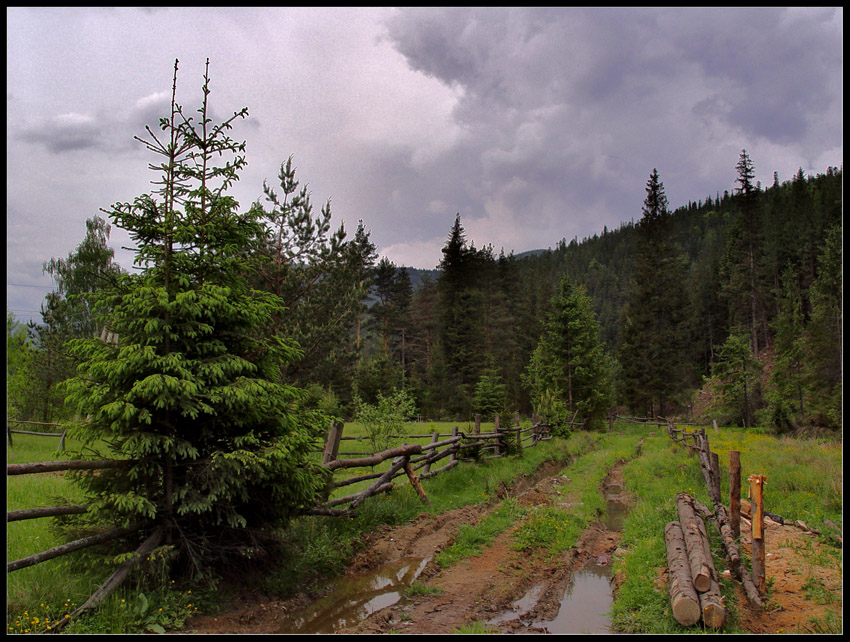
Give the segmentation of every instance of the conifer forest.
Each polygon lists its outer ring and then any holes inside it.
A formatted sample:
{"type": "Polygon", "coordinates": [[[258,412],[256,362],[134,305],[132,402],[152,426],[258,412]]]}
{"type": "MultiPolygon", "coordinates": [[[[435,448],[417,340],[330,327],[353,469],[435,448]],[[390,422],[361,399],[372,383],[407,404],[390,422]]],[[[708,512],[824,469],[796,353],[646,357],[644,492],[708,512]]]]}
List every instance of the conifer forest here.
{"type": "Polygon", "coordinates": [[[644,193],[635,193],[633,220],[582,239],[552,239],[552,247],[518,255],[467,234],[460,212],[446,233],[440,264],[424,271],[380,258],[366,219],[351,231],[335,220],[329,201],[316,206],[291,156],[282,150],[277,180],[257,187],[264,196],[246,207],[229,194],[251,152],[237,135],[247,107],[218,122],[212,119],[207,61],[197,108],[184,108],[178,97],[178,65],[175,61],[170,111],[136,138],[151,159],[152,192],[126,196],[87,219],[77,248],[66,257],[44,257],[43,269],[56,283],[41,306],[41,321],[24,324],[7,311],[7,419],[60,424],[81,447],[74,458],[112,461],[92,474],[74,473],[87,503],[59,521],[69,539],[109,528],[136,532],[137,553],[170,550],[173,577],[203,578],[221,565],[239,564],[274,540],[273,531],[295,521],[330,491],[332,474],[318,456],[332,422],[364,419],[368,409],[426,422],[542,416],[553,426],[580,426],[588,439],[619,416],[664,418],[804,435],[841,434],[843,400],[842,167],[765,184],[755,182],[755,166],[772,160],[751,157],[745,149],[729,161],[729,184],[671,210],[662,174],[648,166],[644,193]],[[114,227],[126,231],[133,243],[133,267],[119,266],[109,240],[114,227]]]}
{"type": "MultiPolygon", "coordinates": [[[[409,268],[378,257],[364,221],[352,236],[333,224],[329,206],[316,215],[290,159],[281,166],[279,193],[265,185],[273,209],[265,211],[266,231],[241,240],[240,253],[257,260],[249,281],[258,291],[280,297],[286,309],[268,325],[298,349],[280,368],[280,380],[307,390],[312,404],[345,416],[356,397],[372,402],[401,388],[410,392],[421,418],[468,420],[475,412],[489,415],[503,410],[597,417],[616,407],[639,416],[686,415],[707,407],[698,403],[702,391],[714,415],[741,425],[769,425],[782,432],[813,426],[837,430],[840,426],[842,369],[842,168],[827,168],[824,174],[795,176],[767,187],[753,184],[754,162],[745,151],[730,161],[730,188],[669,210],[661,176],[651,171],[643,204],[636,194],[635,220],[587,238],[555,241],[552,248],[516,256],[466,236],[460,214],[446,236],[442,261],[433,271],[409,268]],[[573,337],[563,331],[569,322],[581,327],[573,337]]],[[[73,254],[44,262],[57,286],[43,304],[42,322],[25,327],[8,315],[10,416],[37,421],[60,421],[68,415],[58,383],[73,374],[75,366],[67,341],[99,332],[91,301],[121,274],[107,244],[110,224],[98,215],[86,222],[85,236],[73,254]]]]}

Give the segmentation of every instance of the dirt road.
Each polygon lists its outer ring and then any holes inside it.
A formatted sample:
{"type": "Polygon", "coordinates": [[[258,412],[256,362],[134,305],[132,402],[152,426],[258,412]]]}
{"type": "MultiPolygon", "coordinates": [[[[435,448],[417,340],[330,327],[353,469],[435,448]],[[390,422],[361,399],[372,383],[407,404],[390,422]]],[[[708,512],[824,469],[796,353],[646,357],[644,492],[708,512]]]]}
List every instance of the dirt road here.
{"type": "MultiPolygon", "coordinates": [[[[520,480],[488,505],[467,506],[439,515],[424,514],[404,526],[383,529],[368,536],[361,553],[326,595],[306,594],[284,601],[249,593],[217,615],[193,617],[185,630],[200,633],[450,633],[474,621],[501,633],[548,633],[572,577],[583,567],[610,566],[621,552],[619,527],[596,520],[589,525],[570,552],[557,556],[515,550],[511,545],[514,531],[507,529],[480,553],[441,570],[433,561],[434,555],[449,546],[462,525],[479,523],[507,494],[517,498],[517,502],[528,509],[579,501],[570,492],[571,481],[556,462],[542,466],[533,477],[520,480]],[[415,580],[428,591],[415,597],[402,598],[402,590],[415,580]]],[[[754,633],[806,631],[810,619],[823,616],[829,604],[842,603],[841,550],[821,547],[813,534],[793,525],[766,522],[768,584],[770,588],[766,611],[760,613],[749,610],[742,592],[739,601],[738,626],[754,633]],[[836,555],[835,563],[821,564],[824,555],[836,555]]],[[[606,494],[629,503],[619,466],[610,472],[604,485],[606,494]]],[[[749,526],[742,524],[742,548],[749,554],[749,526]]],[[[659,590],[666,591],[666,570],[660,567],[657,572],[659,590]]],[[[610,590],[616,591],[619,579],[612,576],[610,590]]]]}
{"type": "MultiPolygon", "coordinates": [[[[461,525],[477,523],[499,504],[495,501],[489,505],[466,506],[437,516],[424,514],[409,524],[371,534],[347,573],[350,578],[359,577],[402,560],[424,560],[416,578],[435,592],[375,609],[363,620],[346,623],[339,615],[340,605],[334,604],[312,616],[316,620],[337,618],[330,627],[336,633],[381,633],[393,631],[408,633],[451,633],[466,623],[477,621],[485,623],[502,613],[501,621],[487,626],[505,632],[548,632],[539,623],[554,618],[573,572],[589,561],[594,564],[611,565],[620,534],[597,520],[586,529],[574,549],[557,557],[518,551],[511,548],[512,530],[504,531],[479,555],[464,560],[441,571],[430,559],[450,544],[461,525]],[[537,601],[525,612],[514,614],[510,605],[533,588],[537,601]]],[[[306,618],[287,615],[304,611],[309,601],[300,596],[291,600],[260,602],[255,598],[233,606],[221,615],[194,617],[189,628],[195,632],[267,633],[287,631],[290,627],[303,632],[332,632],[319,621],[308,622],[306,618]]],[[[504,488],[501,497],[512,495],[526,508],[579,501],[570,494],[570,480],[561,473],[562,465],[550,462],[539,469],[534,477],[520,480],[509,490],[504,488]]],[[[622,494],[621,473],[618,467],[610,473],[606,484],[622,494]]]]}

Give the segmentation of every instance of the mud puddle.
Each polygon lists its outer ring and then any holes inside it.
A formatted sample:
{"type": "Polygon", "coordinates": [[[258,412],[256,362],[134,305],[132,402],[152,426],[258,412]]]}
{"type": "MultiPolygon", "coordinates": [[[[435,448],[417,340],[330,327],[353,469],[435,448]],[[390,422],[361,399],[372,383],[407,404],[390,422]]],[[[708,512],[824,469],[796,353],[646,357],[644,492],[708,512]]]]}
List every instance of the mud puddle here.
{"type": "Polygon", "coordinates": [[[299,613],[285,616],[279,624],[277,633],[292,634],[334,633],[339,630],[356,624],[376,611],[393,605],[401,599],[403,591],[416,581],[429,561],[430,557],[422,558],[407,557],[383,565],[368,572],[344,577],[337,581],[332,592],[315,602],[307,609],[299,613]]]}
{"type": "MultiPolygon", "coordinates": [[[[488,620],[488,625],[497,626],[511,622],[522,622],[528,630],[541,631],[553,634],[588,634],[611,633],[609,612],[613,603],[612,577],[613,573],[610,549],[588,560],[573,572],[560,598],[555,599],[555,609],[544,606],[546,583],[537,583],[521,597],[510,605],[510,609],[488,620]]],[[[597,539],[618,540],[629,509],[625,499],[621,471],[617,468],[604,483],[603,492],[606,502],[606,512],[599,518],[597,539]]]]}

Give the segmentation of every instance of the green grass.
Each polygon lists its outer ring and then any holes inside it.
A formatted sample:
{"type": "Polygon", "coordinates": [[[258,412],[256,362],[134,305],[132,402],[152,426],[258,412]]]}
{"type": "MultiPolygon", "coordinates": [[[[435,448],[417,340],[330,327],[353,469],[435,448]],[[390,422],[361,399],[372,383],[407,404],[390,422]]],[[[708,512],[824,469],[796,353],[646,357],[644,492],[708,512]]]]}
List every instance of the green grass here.
{"type": "MultiPolygon", "coordinates": [[[[365,500],[353,518],[302,517],[279,533],[282,553],[272,571],[259,581],[262,588],[284,594],[298,591],[314,580],[335,575],[344,570],[366,534],[382,526],[405,523],[423,512],[438,514],[466,505],[496,502],[497,507],[478,527],[461,529],[454,545],[442,552],[441,564],[451,564],[485,546],[488,540],[514,526],[514,545],[558,555],[572,546],[587,523],[605,510],[599,484],[619,459],[626,461],[623,471],[627,491],[635,500],[624,523],[621,544],[626,553],[616,558],[615,569],[624,575],[612,608],[612,624],[619,633],[701,633],[701,627],[681,628],[670,615],[668,595],[656,578],[666,565],[663,526],[676,517],[675,494],[686,490],[708,505],[709,499],[698,463],[681,445],[672,443],[663,430],[617,423],[614,433],[575,433],[568,439],[553,439],[523,451],[521,455],[459,465],[422,483],[432,505],[425,507],[403,477],[392,492],[365,500]],[[562,473],[572,480],[563,490],[571,495],[569,505],[527,511],[511,500],[497,500],[500,489],[522,475],[530,475],[548,459],[571,463],[562,473]],[[644,438],[640,456],[634,457],[639,438],[644,438]]],[[[803,440],[772,437],[761,431],[722,427],[720,434],[707,430],[711,448],[720,457],[722,492],[728,499],[728,451],[740,450],[743,479],[754,473],[767,474],[766,509],[823,530],[822,541],[834,543],[823,521],[842,522],[843,491],[841,443],[824,440],[803,440]]],[[[109,573],[103,566],[85,568],[76,553],[14,572],[7,575],[7,626],[11,631],[39,632],[84,601],[109,573]]],[[[113,633],[150,632],[178,628],[187,614],[211,610],[212,596],[220,603],[223,595],[171,586],[164,578],[156,589],[128,583],[97,610],[67,627],[70,633],[113,633]]],[[[8,477],[7,509],[55,505],[55,501],[83,502],[79,490],[58,473],[8,477]]],[[[7,559],[17,559],[62,543],[50,529],[51,518],[7,523],[7,559]]],[[[14,434],[15,448],[7,452],[7,462],[57,460],[56,439],[14,434]]],[[[841,565],[840,548],[812,546],[805,559],[810,567],[841,565]]],[[[830,610],[824,617],[806,624],[801,632],[840,632],[841,613],[830,610]]],[[[729,613],[724,632],[740,632],[737,623],[737,599],[732,582],[724,581],[722,587],[729,613]]],[[[407,434],[449,433],[454,423],[407,425],[407,434]]],[[[829,601],[828,589],[812,579],[805,590],[813,599],[829,601]]],[[[713,529],[708,529],[718,569],[725,567],[721,545],[713,529]]],[[[341,450],[368,450],[366,442],[344,441],[341,450]]],[[[337,490],[336,496],[358,492],[357,484],[337,490]]],[[[360,427],[347,424],[344,435],[358,434],[360,427]]],[[[473,624],[459,632],[485,632],[473,624]]],[[[428,437],[404,441],[428,443],[428,437]]],[[[472,425],[460,425],[460,429],[471,432],[472,425]]]]}
{"type": "MultiPolygon", "coordinates": [[[[85,601],[108,576],[111,568],[101,563],[87,566],[82,558],[88,552],[82,551],[42,562],[7,574],[7,633],[45,633],[85,601]]],[[[130,582],[104,601],[103,605],[90,614],[71,623],[65,630],[69,633],[106,633],[161,632],[169,628],[179,628],[204,600],[192,599],[186,588],[176,588],[163,578],[154,583],[155,588],[142,588],[136,583],[130,582]]],[[[62,503],[84,504],[83,492],[61,473],[42,473],[7,477],[7,509],[11,510],[58,505],[62,503]]],[[[17,560],[65,543],[67,539],[51,528],[55,518],[45,517],[7,523],[7,560],[17,560]]],[[[13,448],[7,450],[7,463],[20,463],[68,459],[70,453],[80,446],[71,439],[67,439],[65,452],[57,452],[58,438],[13,434],[13,448]]]]}
{"type": "Polygon", "coordinates": [[[498,508],[476,524],[466,524],[460,527],[452,544],[438,554],[435,558],[435,562],[443,568],[447,567],[464,558],[473,556],[478,554],[500,534],[506,530],[525,513],[524,509],[516,503],[515,498],[507,498],[501,502],[498,508]]]}

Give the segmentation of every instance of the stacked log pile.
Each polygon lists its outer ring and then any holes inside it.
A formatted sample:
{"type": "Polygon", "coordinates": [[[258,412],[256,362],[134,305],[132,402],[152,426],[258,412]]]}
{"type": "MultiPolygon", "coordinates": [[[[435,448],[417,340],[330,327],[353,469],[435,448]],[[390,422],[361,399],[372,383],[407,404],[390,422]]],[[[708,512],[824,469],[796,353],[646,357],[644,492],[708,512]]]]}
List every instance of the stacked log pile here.
{"type": "Polygon", "coordinates": [[[726,612],[720,592],[718,578],[712,558],[707,534],[701,513],[695,505],[696,500],[686,493],[679,493],[676,498],[679,521],[669,522],[664,529],[668,564],[668,588],[673,614],[676,621],[685,626],[691,626],[702,620],[707,627],[718,630],[725,622],[726,612]]]}

